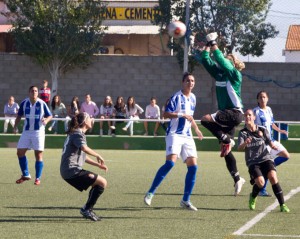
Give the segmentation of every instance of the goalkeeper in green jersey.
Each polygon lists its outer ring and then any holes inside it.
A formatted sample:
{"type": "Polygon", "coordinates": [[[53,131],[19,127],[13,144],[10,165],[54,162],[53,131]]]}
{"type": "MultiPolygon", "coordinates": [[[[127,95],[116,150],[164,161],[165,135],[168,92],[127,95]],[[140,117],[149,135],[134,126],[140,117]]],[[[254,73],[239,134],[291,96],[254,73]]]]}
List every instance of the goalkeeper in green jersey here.
{"type": "Polygon", "coordinates": [[[241,97],[241,90],[242,76],[240,71],[245,68],[244,62],[239,61],[234,55],[229,54],[225,57],[218,47],[216,40],[218,36],[215,32],[207,35],[206,37],[207,43],[202,53],[202,63],[204,67],[215,80],[217,101],[218,105],[218,111],[214,113],[205,115],[201,119],[202,125],[206,128],[216,137],[217,137],[221,145],[221,157],[225,157],[226,165],[229,172],[234,180],[234,185],[235,189],[234,194],[236,197],[240,192],[245,181],[245,180],[239,176],[235,158],[231,151],[231,150],[234,145],[234,135],[236,127],[243,121],[243,107],[241,97]],[[214,60],[210,57],[213,56],[214,60]]]}

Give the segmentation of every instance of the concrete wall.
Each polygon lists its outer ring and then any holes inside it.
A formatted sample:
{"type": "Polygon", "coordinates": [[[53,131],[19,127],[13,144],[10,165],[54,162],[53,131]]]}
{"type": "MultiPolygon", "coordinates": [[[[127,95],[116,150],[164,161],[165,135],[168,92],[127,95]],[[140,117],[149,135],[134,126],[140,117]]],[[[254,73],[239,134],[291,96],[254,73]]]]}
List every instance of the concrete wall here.
{"type": "Polygon", "coordinates": [[[300,62],[300,51],[285,51],[285,61],[288,62],[300,62]]]}
{"type": "MultiPolygon", "coordinates": [[[[105,96],[110,95],[115,99],[120,95],[127,99],[127,97],[132,95],[136,97],[136,102],[144,108],[150,102],[150,97],[155,96],[158,98],[158,103],[161,107],[167,98],[176,91],[181,88],[181,77],[182,73],[178,65],[175,57],[167,56],[149,56],[151,57],[131,56],[102,55],[94,58],[94,63],[84,70],[80,69],[76,69],[61,77],[59,81],[58,92],[65,104],[69,104],[73,96],[77,96],[83,101],[85,93],[90,93],[93,99],[98,105],[102,104],[105,96]]],[[[269,104],[272,108],[275,115],[276,120],[289,120],[300,121],[300,87],[296,88],[282,88],[276,84],[290,84],[291,86],[300,82],[300,63],[246,63],[246,69],[243,73],[253,78],[243,77],[242,96],[245,108],[256,107],[256,95],[259,90],[268,90],[270,97],[269,104]],[[259,82],[260,80],[269,81],[265,83],[259,82]]],[[[2,107],[10,95],[15,96],[17,102],[21,102],[24,98],[28,96],[28,89],[30,85],[36,85],[41,86],[43,79],[49,79],[51,88],[51,83],[50,74],[34,63],[26,56],[10,54],[0,54],[0,103],[2,107]]],[[[215,99],[213,81],[202,66],[195,69],[196,84],[194,92],[198,101],[196,113],[198,120],[201,115],[216,111],[216,103],[215,99]]],[[[3,114],[3,106],[1,112],[3,114]]]]}

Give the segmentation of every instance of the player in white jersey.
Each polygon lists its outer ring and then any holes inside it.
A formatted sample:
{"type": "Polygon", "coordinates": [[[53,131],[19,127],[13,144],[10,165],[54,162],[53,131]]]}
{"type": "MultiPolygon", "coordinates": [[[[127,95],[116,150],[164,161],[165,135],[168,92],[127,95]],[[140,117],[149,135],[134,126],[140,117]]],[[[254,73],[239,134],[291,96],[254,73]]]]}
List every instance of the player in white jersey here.
{"type": "Polygon", "coordinates": [[[153,197],[156,190],[160,184],[174,165],[178,157],[181,157],[183,161],[187,166],[187,172],[185,182],[184,194],[180,204],[182,208],[194,211],[198,210],[190,201],[190,197],[196,180],[197,164],[197,152],[191,129],[192,126],[199,139],[202,140],[203,136],[193,118],[193,116],[196,106],[196,96],[191,92],[195,84],[194,76],[189,73],[185,73],[182,82],[182,90],[174,94],[170,99],[166,107],[164,115],[165,118],[169,118],[170,120],[166,135],[166,160],[164,165],[160,167],[153,181],[152,185],[144,197],[144,201],[146,205],[150,206],[153,197]]]}
{"type": "Polygon", "coordinates": [[[35,152],[36,164],[35,162],[36,176],[35,185],[39,185],[42,173],[43,167],[43,156],[45,137],[45,126],[52,118],[51,113],[46,103],[42,100],[38,98],[38,87],[32,85],[29,89],[29,97],[22,101],[20,108],[17,115],[14,128],[14,132],[17,133],[17,127],[23,115],[25,117],[23,131],[18,143],[17,148],[17,155],[19,160],[19,164],[22,172],[21,178],[16,181],[17,184],[21,184],[25,181],[30,180],[31,178],[28,168],[28,161],[26,155],[27,149],[33,149],[35,152]]]}
{"type": "MultiPolygon", "coordinates": [[[[257,93],[257,98],[258,106],[253,109],[256,118],[255,120],[255,124],[263,126],[268,130],[270,139],[271,139],[276,146],[276,149],[271,149],[270,147],[270,153],[274,159],[274,162],[275,166],[279,166],[282,163],[288,160],[290,156],[289,153],[284,146],[273,138],[273,130],[275,130],[288,136],[288,132],[284,130],[281,130],[274,122],[274,120],[272,110],[268,105],[267,107],[268,99],[269,99],[268,94],[266,91],[261,91],[257,93]]],[[[267,180],[264,186],[261,190],[259,194],[261,196],[270,196],[266,190],[267,180]]]]}

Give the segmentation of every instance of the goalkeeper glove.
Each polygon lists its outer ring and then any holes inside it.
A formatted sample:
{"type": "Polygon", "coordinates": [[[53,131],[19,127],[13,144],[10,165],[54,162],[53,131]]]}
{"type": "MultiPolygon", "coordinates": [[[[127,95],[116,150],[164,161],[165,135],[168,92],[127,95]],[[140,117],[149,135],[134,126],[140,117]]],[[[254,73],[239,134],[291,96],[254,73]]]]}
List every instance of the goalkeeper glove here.
{"type": "Polygon", "coordinates": [[[219,35],[215,32],[211,32],[213,33],[209,33],[206,37],[207,42],[206,46],[212,47],[212,46],[217,44],[216,40],[218,36],[219,35]]]}

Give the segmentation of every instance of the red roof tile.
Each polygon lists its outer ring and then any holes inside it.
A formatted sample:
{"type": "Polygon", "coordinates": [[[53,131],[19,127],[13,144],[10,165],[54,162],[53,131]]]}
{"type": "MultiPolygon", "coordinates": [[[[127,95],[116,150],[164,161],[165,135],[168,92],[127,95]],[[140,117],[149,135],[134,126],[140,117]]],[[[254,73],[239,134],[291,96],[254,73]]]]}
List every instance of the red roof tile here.
{"type": "Polygon", "coordinates": [[[12,27],[12,25],[0,25],[0,33],[4,33],[2,32],[7,33],[12,27]]]}
{"type": "Polygon", "coordinates": [[[300,51],[300,25],[290,25],[286,42],[285,49],[285,50],[290,51],[300,51]]]}

